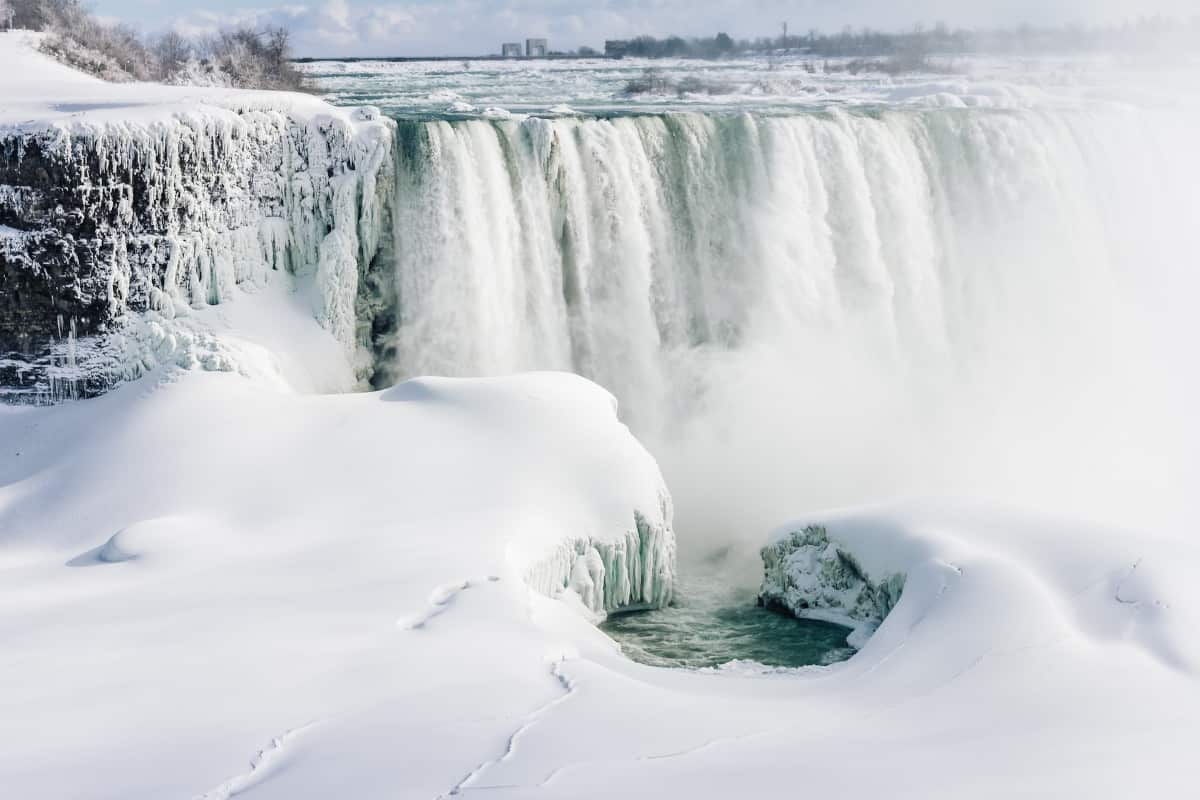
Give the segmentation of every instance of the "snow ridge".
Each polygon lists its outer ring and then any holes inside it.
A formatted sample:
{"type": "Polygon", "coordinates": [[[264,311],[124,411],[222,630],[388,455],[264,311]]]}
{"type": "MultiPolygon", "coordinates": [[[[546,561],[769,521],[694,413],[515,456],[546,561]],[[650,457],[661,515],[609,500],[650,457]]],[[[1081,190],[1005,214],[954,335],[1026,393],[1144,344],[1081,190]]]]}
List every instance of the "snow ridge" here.
{"type": "Polygon", "coordinates": [[[539,720],[553,709],[571,697],[575,690],[575,683],[562,672],[562,667],[565,657],[561,657],[552,663],[550,673],[562,688],[562,693],[545,704],[537,708],[524,717],[519,725],[507,739],[504,750],[498,757],[484,761],[473,769],[447,792],[439,796],[438,800],[460,795],[466,790],[516,788],[510,785],[491,785],[484,787],[473,786],[487,770],[512,758],[516,752],[519,741],[539,720]]]}
{"type": "Polygon", "coordinates": [[[251,761],[247,772],[234,777],[212,790],[196,798],[196,800],[228,800],[243,793],[266,778],[283,751],[285,744],[295,737],[312,728],[315,723],[309,723],[272,738],[268,745],[258,752],[251,761]]]}

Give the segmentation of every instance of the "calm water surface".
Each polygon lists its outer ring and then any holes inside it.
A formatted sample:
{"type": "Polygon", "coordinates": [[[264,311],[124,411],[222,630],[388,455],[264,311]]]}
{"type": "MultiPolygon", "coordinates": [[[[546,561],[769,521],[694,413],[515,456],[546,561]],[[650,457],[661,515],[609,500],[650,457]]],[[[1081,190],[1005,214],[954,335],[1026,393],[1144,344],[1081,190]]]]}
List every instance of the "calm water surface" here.
{"type": "Polygon", "coordinates": [[[732,585],[721,575],[693,573],[680,579],[676,603],[667,609],[626,613],[610,617],[600,628],[619,643],[625,655],[638,662],[654,666],[690,668],[714,667],[736,660],[753,661],[767,666],[790,667],[831,664],[848,658],[855,652],[845,642],[850,629],[830,623],[797,619],[757,607],[755,588],[732,585]]]}

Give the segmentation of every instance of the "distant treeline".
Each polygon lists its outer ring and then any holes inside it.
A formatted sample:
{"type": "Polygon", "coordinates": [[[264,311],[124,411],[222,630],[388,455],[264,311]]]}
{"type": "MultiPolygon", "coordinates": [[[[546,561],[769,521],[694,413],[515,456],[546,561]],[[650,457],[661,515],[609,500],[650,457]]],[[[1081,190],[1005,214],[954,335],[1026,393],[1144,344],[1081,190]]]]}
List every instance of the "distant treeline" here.
{"type": "Polygon", "coordinates": [[[237,28],[193,40],[172,32],[148,38],[131,26],[106,24],[91,13],[80,0],[0,0],[0,30],[10,25],[15,28],[50,33],[42,46],[43,51],[68,65],[113,82],[139,80],[266,89],[303,90],[303,78],[292,62],[289,33],[283,28],[264,30],[237,28]]]}
{"type": "Polygon", "coordinates": [[[920,25],[903,32],[886,32],[863,28],[846,27],[839,33],[826,33],[813,29],[804,34],[736,40],[724,33],[709,37],[686,38],[674,36],[661,39],[649,36],[606,42],[606,55],[652,58],[712,58],[780,52],[800,52],[823,58],[952,55],[979,53],[1039,53],[1120,50],[1154,50],[1166,47],[1195,47],[1200,40],[1200,15],[1187,21],[1158,17],[1146,18],[1119,26],[1093,27],[1078,25],[1052,28],[1023,25],[1013,28],[980,30],[954,29],[941,23],[929,28],[920,25]]]}

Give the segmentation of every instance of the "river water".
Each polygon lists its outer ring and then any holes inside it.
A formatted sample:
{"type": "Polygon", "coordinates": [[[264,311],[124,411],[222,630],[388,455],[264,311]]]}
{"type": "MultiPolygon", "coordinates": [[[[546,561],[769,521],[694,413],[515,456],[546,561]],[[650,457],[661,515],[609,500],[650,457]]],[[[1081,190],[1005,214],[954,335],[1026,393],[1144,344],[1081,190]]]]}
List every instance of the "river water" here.
{"type": "Polygon", "coordinates": [[[748,661],[775,667],[796,667],[831,664],[848,658],[855,652],[845,643],[851,629],[825,622],[795,618],[757,606],[755,587],[733,584],[726,576],[714,572],[684,573],[679,583],[675,602],[669,608],[612,615],[600,628],[618,643],[627,658],[652,666],[686,668],[716,667],[734,661],[748,661]]]}

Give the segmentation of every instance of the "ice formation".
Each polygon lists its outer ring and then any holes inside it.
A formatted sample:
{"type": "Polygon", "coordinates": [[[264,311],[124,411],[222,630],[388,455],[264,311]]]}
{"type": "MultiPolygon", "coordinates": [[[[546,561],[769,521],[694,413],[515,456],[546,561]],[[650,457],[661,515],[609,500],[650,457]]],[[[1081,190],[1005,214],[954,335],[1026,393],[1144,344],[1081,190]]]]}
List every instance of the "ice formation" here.
{"type": "Polygon", "coordinates": [[[125,120],[70,119],[0,126],[0,258],[7,276],[0,302],[0,381],[9,397],[50,398],[91,395],[161,364],[199,365],[217,369],[237,368],[237,358],[190,318],[206,308],[235,302],[238,296],[277,281],[310,295],[313,316],[341,343],[349,360],[362,366],[358,330],[360,281],[379,252],[391,192],[393,124],[371,109],[341,110],[284,95],[218,92],[184,110],[132,111],[125,120]]]}
{"type": "Polygon", "coordinates": [[[596,619],[614,611],[667,606],[673,597],[676,572],[676,543],[670,521],[669,500],[664,493],[657,521],[651,521],[639,512],[634,514],[633,525],[623,536],[608,540],[589,537],[566,538],[548,555],[526,571],[525,580],[534,589],[554,598],[566,591],[572,592],[596,619]]]}
{"type": "Polygon", "coordinates": [[[795,616],[844,623],[856,629],[850,638],[851,645],[860,646],[898,602],[904,587],[905,576],[897,573],[872,577],[844,545],[830,539],[826,528],[820,525],[809,525],[779,536],[761,550],[764,572],[759,597],[759,603],[785,610],[795,616]]]}

